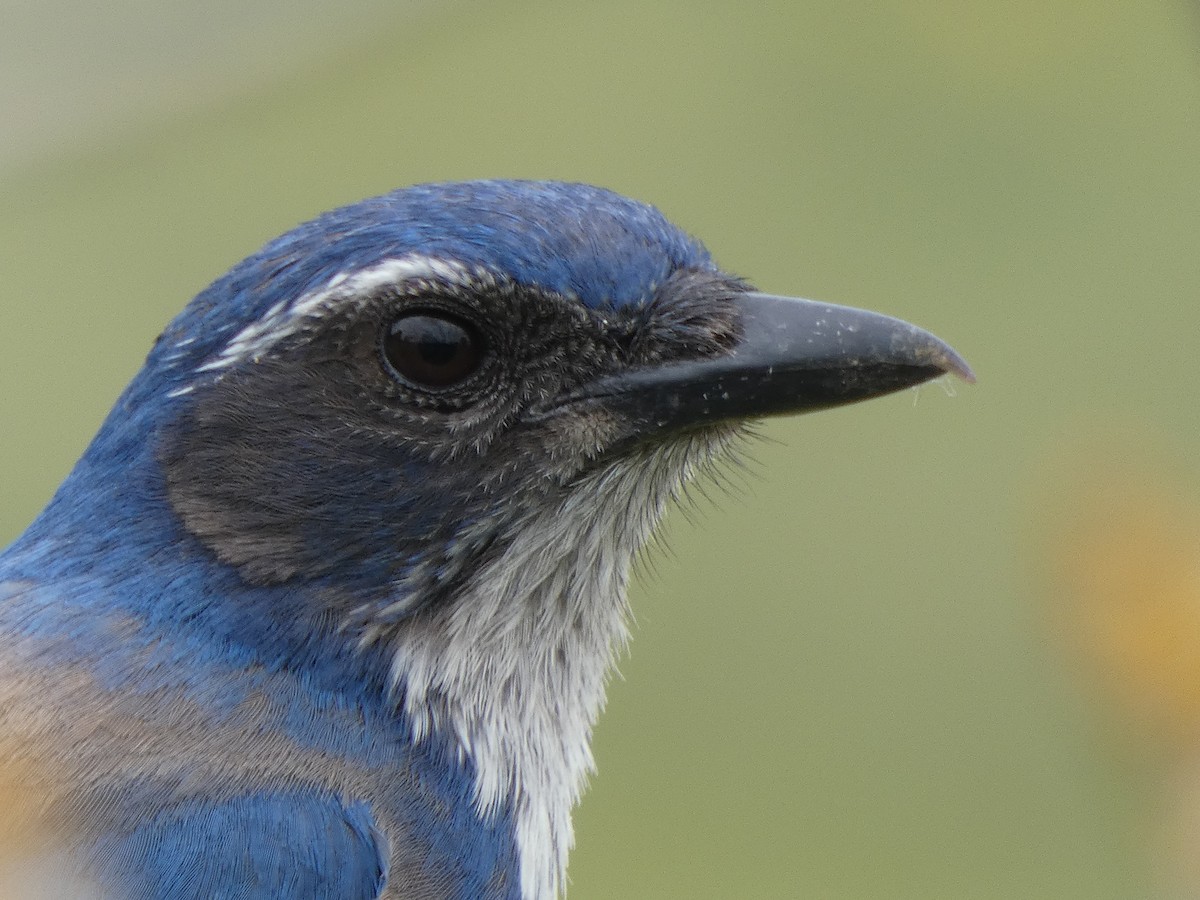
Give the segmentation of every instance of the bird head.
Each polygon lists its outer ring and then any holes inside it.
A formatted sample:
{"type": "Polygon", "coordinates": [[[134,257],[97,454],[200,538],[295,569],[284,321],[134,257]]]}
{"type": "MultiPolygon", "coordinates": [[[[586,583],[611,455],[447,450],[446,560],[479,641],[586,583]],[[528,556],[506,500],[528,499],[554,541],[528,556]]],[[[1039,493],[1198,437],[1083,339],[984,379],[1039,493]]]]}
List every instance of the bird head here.
{"type": "Polygon", "coordinates": [[[908,386],[966,365],[943,343],[914,327],[874,313],[763,295],[717,268],[704,248],[650,207],[589,186],[553,183],[479,182],[410,188],[331,212],[270,243],[203,292],[163,333],[123,408],[146,407],[157,421],[155,449],[171,506],[187,531],[252,585],[322,581],[369,620],[386,606],[391,617],[452,596],[464,577],[504,551],[518,522],[560,511],[580,486],[619,482],[621,472],[636,472],[648,509],[628,508],[629,524],[642,538],[667,497],[689,473],[720,452],[748,418],[828,407],[908,386]]]}
{"type": "Polygon", "coordinates": [[[321,672],[322,686],[356,698],[386,696],[416,741],[438,734],[473,772],[473,798],[481,816],[505,810],[514,818],[525,896],[551,896],[562,882],[573,807],[591,764],[589,738],[613,659],[625,636],[625,588],[631,561],[683,484],[727,453],[749,420],[851,403],[969,368],[945,343],[912,325],[870,312],[760,293],[717,267],[704,247],[647,205],[579,184],[494,181],[413,187],[332,211],[267,244],[207,288],[167,327],[71,477],[18,545],[35,554],[40,574],[87,575],[92,607],[96,577],[118,585],[103,595],[158,633],[204,632],[195,654],[240,654],[272,671],[321,672]]]}
{"type": "Polygon", "coordinates": [[[585,568],[603,555],[618,594],[628,563],[682,483],[725,451],[749,419],[834,406],[887,393],[948,372],[971,378],[965,363],[942,341],[907,323],[871,312],[763,294],[717,267],[704,247],[649,206],[585,184],[486,181],[412,187],[334,210],[272,241],[200,293],[165,331],[43,520],[63,519],[92,536],[142,528],[117,554],[125,571],[132,553],[165,543],[200,547],[199,556],[251,588],[278,588],[268,614],[305,635],[331,628],[366,645],[421,611],[460,603],[467,584],[534,532],[542,541],[519,558],[551,580],[555,552],[585,568]]]}

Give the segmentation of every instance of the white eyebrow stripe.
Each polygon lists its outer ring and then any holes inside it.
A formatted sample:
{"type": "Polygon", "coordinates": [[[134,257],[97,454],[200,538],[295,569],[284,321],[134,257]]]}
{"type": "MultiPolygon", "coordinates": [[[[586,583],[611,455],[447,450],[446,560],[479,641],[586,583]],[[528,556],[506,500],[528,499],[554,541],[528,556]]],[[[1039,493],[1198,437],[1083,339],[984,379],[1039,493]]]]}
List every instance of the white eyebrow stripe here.
{"type": "Polygon", "coordinates": [[[231,338],[217,355],[195,369],[199,373],[228,368],[246,360],[259,357],[285,338],[299,330],[305,320],[337,302],[368,294],[386,285],[413,281],[432,280],[457,285],[467,284],[472,280],[470,271],[463,263],[420,254],[410,254],[386,260],[371,267],[353,272],[341,272],[334,276],[323,286],[291,301],[283,300],[273,305],[256,320],[243,328],[231,338]]]}

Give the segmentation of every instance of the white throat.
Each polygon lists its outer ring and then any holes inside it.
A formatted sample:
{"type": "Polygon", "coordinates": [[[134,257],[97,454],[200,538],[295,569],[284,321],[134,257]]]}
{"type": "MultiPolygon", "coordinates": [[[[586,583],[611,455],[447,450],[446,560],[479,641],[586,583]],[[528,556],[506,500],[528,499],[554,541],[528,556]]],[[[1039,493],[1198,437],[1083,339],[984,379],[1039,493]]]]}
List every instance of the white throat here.
{"type": "Polygon", "coordinates": [[[573,842],[571,814],[595,765],[590,748],[591,729],[603,706],[607,680],[628,637],[626,590],[632,560],[685,480],[726,443],[707,435],[680,440],[601,470],[575,486],[557,508],[521,522],[507,551],[475,576],[465,592],[443,608],[405,623],[394,635],[393,679],[404,690],[404,707],[419,740],[436,731],[453,739],[476,773],[474,800],[479,815],[489,817],[505,806],[513,811],[523,900],[554,900],[564,892],[567,857],[573,842]]]}

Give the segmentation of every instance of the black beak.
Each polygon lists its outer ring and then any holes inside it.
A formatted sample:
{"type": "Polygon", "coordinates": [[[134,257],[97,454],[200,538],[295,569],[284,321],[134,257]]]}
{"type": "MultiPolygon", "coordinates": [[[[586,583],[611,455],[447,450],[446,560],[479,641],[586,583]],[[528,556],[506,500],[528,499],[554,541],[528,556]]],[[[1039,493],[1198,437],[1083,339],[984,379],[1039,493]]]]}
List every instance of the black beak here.
{"type": "Polygon", "coordinates": [[[636,369],[600,379],[581,392],[629,418],[638,437],[717,422],[814,411],[880,396],[950,373],[970,383],[975,379],[970,367],[951,347],[933,335],[906,322],[868,311],[799,299],[750,292],[733,298],[741,311],[741,339],[729,355],[636,369]]]}

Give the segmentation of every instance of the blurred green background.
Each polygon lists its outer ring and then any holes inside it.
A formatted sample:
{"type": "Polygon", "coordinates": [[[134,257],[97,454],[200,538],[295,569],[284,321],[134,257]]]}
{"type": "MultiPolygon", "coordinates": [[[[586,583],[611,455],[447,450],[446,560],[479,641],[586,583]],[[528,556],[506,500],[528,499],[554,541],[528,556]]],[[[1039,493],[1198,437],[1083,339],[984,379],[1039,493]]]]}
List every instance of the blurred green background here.
{"type": "Polygon", "coordinates": [[[1056,553],[1054,531],[1037,525],[1074,471],[1111,451],[1105,428],[1121,432],[1120,454],[1167,446],[1186,483],[1196,434],[1195,298],[1200,287],[1200,10],[1182,0],[904,0],[756,3],[612,2],[185,4],[2,1],[0,5],[0,428],[0,542],[17,535],[64,476],[164,323],[206,283],[267,239],[326,208],[412,182],[492,176],[549,177],[594,182],[652,202],[707,243],[722,264],[768,290],[881,309],[929,327],[964,353],[980,376],[976,387],[928,387],[848,409],[768,424],[742,488],[667,522],[669,548],[635,590],[636,636],[595,737],[600,772],[578,814],[570,898],[1127,898],[1180,891],[1165,847],[1182,837],[1164,810],[1200,752],[1124,722],[1088,670],[1038,566],[1056,553]]]}

